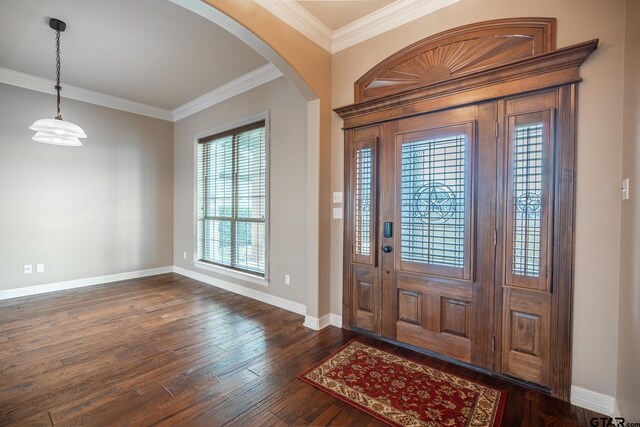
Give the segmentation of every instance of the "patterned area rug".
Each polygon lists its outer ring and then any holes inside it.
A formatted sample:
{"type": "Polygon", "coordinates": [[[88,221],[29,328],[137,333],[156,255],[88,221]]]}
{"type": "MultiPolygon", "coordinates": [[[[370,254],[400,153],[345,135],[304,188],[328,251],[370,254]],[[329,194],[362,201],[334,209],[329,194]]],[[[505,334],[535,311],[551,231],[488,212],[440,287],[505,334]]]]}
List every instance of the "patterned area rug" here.
{"type": "Polygon", "coordinates": [[[352,341],[314,367],[300,375],[300,379],[348,403],[393,426],[500,426],[506,394],[502,391],[446,373],[365,345],[356,341],[352,341]]]}

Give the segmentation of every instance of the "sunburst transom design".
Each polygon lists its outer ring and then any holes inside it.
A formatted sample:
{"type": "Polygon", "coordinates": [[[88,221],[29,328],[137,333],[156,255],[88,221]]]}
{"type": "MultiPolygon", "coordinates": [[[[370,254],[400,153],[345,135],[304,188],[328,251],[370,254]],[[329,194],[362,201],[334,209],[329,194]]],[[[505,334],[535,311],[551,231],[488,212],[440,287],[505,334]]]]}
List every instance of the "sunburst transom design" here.
{"type": "Polygon", "coordinates": [[[555,22],[551,19],[541,19],[537,21],[518,22],[498,20],[457,29],[450,35],[446,32],[426,39],[392,56],[375,67],[356,82],[356,102],[383,96],[433,84],[480,71],[545,52],[553,45],[549,41],[555,22]]]}

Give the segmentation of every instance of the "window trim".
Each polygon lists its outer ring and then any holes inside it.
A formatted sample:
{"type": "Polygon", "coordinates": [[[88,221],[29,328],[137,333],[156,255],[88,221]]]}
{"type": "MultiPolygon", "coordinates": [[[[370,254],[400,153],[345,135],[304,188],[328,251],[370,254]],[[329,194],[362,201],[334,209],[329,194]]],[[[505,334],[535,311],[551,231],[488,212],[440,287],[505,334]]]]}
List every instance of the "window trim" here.
{"type": "Polygon", "coordinates": [[[196,134],[193,141],[193,163],[194,167],[193,178],[193,261],[194,267],[207,269],[222,274],[266,286],[270,283],[270,110],[236,120],[196,134]],[[259,121],[264,121],[265,125],[265,220],[265,269],[264,276],[260,274],[198,259],[199,247],[198,234],[198,146],[201,140],[222,135],[230,131],[245,127],[259,121]]]}
{"type": "Polygon", "coordinates": [[[238,279],[255,284],[263,286],[268,286],[269,280],[261,276],[243,271],[225,267],[219,264],[214,264],[209,262],[197,260],[197,256],[194,260],[194,267],[206,270],[225,276],[236,279],[238,279]]]}

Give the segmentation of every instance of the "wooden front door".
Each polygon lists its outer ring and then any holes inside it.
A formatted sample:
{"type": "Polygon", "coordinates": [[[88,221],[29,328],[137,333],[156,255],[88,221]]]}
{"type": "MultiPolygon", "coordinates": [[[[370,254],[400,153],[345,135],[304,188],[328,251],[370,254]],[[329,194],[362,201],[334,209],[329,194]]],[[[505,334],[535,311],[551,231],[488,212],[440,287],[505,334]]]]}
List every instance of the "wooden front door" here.
{"type": "Polygon", "coordinates": [[[355,326],[395,340],[420,347],[492,370],[493,298],[496,220],[496,103],[487,103],[388,122],[378,127],[357,131],[351,147],[352,167],[351,171],[353,243],[352,272],[354,303],[351,308],[355,326]]]}
{"type": "Polygon", "coordinates": [[[562,399],[570,400],[571,365],[575,174],[575,123],[580,64],[597,48],[597,39],[556,50],[554,18],[517,18],[473,24],[436,34],[393,54],[366,73],[355,84],[355,103],[335,109],[345,123],[345,217],[343,291],[343,325],[441,354],[539,387],[562,399]]]}

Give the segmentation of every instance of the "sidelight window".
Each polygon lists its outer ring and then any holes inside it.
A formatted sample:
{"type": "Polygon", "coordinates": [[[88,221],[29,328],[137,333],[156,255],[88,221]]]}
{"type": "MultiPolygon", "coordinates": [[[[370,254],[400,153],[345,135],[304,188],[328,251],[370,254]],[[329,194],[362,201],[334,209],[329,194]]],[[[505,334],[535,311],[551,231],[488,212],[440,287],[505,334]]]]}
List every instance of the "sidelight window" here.
{"type": "Polygon", "coordinates": [[[371,219],[373,166],[372,147],[365,147],[355,150],[355,192],[354,196],[355,206],[355,255],[369,256],[371,245],[371,219]]]}
{"type": "Polygon", "coordinates": [[[518,275],[538,277],[540,273],[542,198],[543,123],[515,126],[513,169],[513,273],[518,275]]]}

